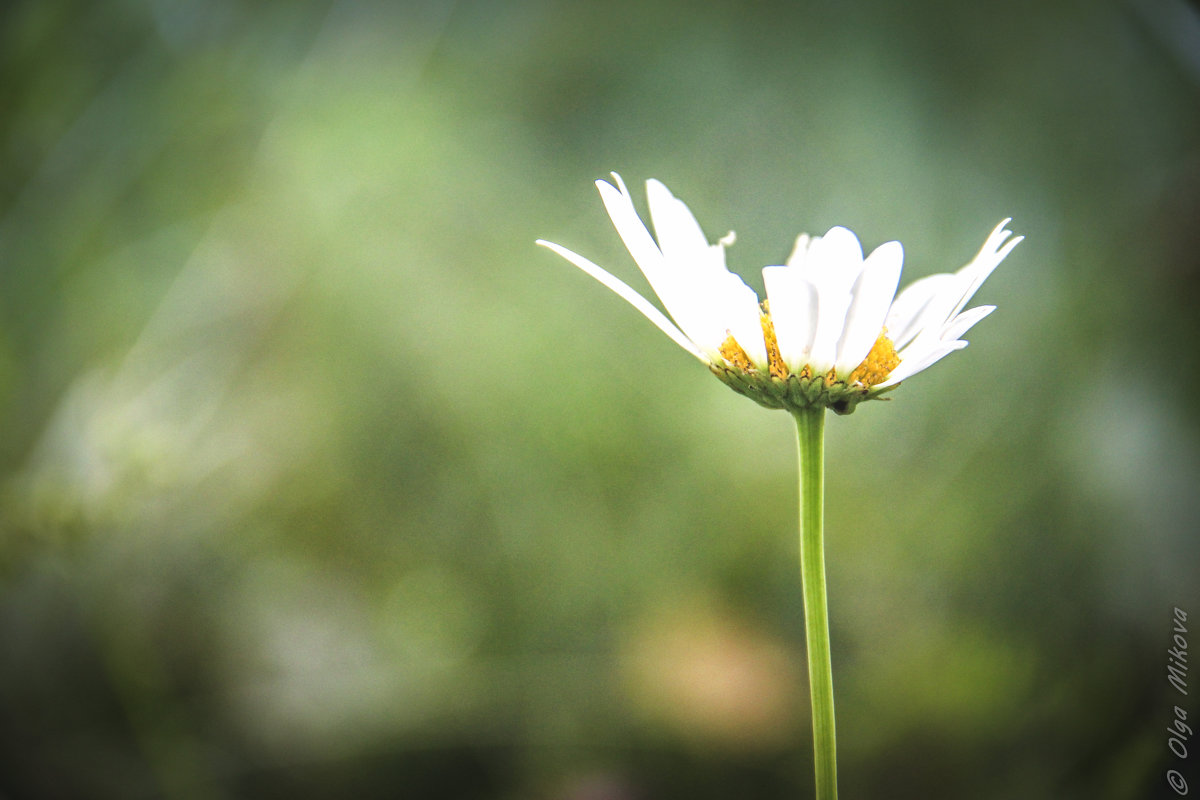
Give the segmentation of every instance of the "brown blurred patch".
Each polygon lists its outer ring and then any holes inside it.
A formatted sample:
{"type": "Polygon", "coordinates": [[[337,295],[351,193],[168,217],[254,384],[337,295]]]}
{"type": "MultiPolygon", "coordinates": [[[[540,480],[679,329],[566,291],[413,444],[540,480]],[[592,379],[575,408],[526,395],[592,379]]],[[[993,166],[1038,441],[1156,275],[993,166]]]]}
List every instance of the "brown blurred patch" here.
{"type": "Polygon", "coordinates": [[[703,599],[698,602],[676,601],[648,611],[634,623],[623,644],[621,663],[627,695],[637,715],[701,746],[758,750],[773,749],[790,741],[797,726],[802,668],[782,641],[739,615],[703,599]]]}

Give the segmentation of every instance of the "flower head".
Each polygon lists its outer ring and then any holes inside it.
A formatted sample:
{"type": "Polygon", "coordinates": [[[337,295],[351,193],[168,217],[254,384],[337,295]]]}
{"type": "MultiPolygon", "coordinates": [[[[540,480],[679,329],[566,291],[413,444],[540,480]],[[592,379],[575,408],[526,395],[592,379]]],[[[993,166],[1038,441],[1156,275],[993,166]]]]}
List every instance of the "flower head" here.
{"type": "Polygon", "coordinates": [[[656,236],[652,236],[639,216],[620,176],[613,172],[614,183],[595,182],[613,224],[670,317],[622,281],[579,254],[541,239],[537,243],[555,251],[628,301],[679,345],[702,361],[727,385],[768,407],[790,409],[823,406],[848,414],[862,400],[875,398],[968,343],[960,336],[994,309],[992,305],[963,310],[985,279],[1022,239],[1006,230],[1007,219],[994,229],[975,258],[955,273],[936,274],[916,281],[896,295],[904,253],[898,241],[884,243],[865,257],[856,235],[839,226],[818,237],[800,235],[786,264],[762,269],[768,299],[761,303],[753,290],[725,265],[725,248],[735,241],[732,232],[712,245],[686,205],[657,180],[647,181],[648,204],[656,236]]]}

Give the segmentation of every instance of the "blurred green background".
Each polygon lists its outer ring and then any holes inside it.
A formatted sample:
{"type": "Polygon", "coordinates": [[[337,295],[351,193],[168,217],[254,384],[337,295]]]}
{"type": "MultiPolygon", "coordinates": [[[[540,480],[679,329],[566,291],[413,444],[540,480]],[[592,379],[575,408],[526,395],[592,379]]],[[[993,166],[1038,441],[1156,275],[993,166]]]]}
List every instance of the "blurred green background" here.
{"type": "Polygon", "coordinates": [[[712,238],[737,230],[729,262],[760,289],[759,267],[785,257],[796,233],[849,225],[869,248],[894,238],[906,245],[905,282],[965,264],[1000,218],[1027,237],[977,297],[1000,309],[970,334],[971,347],[827,429],[827,539],[842,790],[846,798],[1136,798],[1166,796],[1165,770],[1174,766],[1200,786],[1200,769],[1171,755],[1164,730],[1179,699],[1164,680],[1175,605],[1200,625],[1197,303],[1200,259],[1200,17],[1182,0],[973,2],[856,0],[785,3],[130,0],[8,3],[0,16],[0,798],[480,798],[606,800],[809,797],[812,789],[790,419],[736,396],[607,290],[532,242],[541,236],[586,254],[644,290],[590,183],[615,168],[635,190],[657,176],[688,202],[712,238]]]}

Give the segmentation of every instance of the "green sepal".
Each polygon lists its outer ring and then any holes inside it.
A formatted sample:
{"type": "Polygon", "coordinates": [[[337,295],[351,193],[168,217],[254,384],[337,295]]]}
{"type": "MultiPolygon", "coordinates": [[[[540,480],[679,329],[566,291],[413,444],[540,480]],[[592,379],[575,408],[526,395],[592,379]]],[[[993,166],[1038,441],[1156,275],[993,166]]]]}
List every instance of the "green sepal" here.
{"type": "Polygon", "coordinates": [[[731,366],[712,364],[709,368],[717,378],[735,391],[770,409],[786,410],[793,413],[812,408],[827,408],[840,415],[852,414],[859,403],[872,399],[888,399],[879,396],[895,387],[874,391],[859,384],[851,385],[841,380],[829,385],[824,376],[804,377],[792,374],[784,378],[771,377],[758,371],[746,372],[731,366]]]}

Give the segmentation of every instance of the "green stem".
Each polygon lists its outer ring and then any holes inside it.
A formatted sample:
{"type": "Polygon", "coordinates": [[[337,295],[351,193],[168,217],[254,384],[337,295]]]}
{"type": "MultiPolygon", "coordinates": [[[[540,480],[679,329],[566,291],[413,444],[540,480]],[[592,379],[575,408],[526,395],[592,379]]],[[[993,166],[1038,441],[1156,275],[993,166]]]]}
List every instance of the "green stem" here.
{"type": "Polygon", "coordinates": [[[823,438],[825,411],[824,407],[811,407],[793,413],[796,421],[799,458],[800,529],[800,550],[814,749],[814,765],[817,800],[837,800],[835,721],[823,541],[823,521],[824,465],[823,438]]]}

